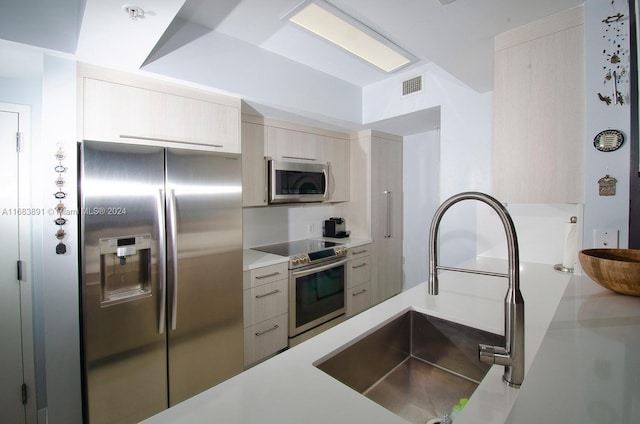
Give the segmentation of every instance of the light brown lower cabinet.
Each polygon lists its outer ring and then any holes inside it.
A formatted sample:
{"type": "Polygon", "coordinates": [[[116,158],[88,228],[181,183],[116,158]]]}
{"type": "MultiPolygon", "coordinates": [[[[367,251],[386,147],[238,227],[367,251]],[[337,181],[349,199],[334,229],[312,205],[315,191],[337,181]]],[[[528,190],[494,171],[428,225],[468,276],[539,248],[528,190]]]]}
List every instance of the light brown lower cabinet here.
{"type": "Polygon", "coordinates": [[[347,266],[347,285],[346,302],[347,316],[350,317],[359,313],[369,308],[372,304],[371,272],[372,268],[371,257],[371,244],[352,248],[349,252],[349,260],[347,266]]]}
{"type": "Polygon", "coordinates": [[[244,271],[244,366],[248,367],[288,347],[288,270],[287,263],[283,263],[244,271]]]}

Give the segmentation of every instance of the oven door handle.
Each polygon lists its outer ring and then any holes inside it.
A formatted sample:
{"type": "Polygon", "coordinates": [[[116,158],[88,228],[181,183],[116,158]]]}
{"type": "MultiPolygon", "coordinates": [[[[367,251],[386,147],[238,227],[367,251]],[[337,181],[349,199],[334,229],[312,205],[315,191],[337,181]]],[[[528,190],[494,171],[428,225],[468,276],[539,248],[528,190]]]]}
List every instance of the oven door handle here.
{"type": "Polygon", "coordinates": [[[299,271],[295,271],[295,270],[291,272],[291,276],[295,278],[302,276],[309,275],[315,273],[320,272],[340,266],[345,264],[349,261],[347,259],[343,259],[343,260],[332,262],[323,266],[307,268],[299,271]]]}

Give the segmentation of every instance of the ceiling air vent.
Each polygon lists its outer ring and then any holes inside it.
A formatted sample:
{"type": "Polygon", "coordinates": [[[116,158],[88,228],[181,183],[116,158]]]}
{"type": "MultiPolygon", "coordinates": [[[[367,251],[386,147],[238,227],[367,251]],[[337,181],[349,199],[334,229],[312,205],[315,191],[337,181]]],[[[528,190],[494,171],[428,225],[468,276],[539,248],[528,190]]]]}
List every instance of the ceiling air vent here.
{"type": "Polygon", "coordinates": [[[402,95],[405,96],[414,93],[422,91],[422,76],[418,76],[402,82],[402,95]]]}

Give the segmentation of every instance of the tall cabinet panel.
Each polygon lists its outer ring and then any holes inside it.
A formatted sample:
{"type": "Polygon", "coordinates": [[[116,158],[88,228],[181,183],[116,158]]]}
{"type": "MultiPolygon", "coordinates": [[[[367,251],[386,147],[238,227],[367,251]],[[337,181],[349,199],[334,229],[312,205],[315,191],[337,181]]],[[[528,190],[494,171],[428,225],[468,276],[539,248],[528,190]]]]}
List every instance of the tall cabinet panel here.
{"type": "Polygon", "coordinates": [[[557,203],[579,203],[583,199],[585,104],[584,28],[583,7],[577,7],[499,35],[495,40],[494,82],[494,103],[493,194],[503,202],[557,203]]]}
{"type": "Polygon", "coordinates": [[[349,202],[338,206],[337,212],[347,219],[352,236],[372,239],[370,262],[371,264],[370,305],[376,304],[402,291],[402,246],[403,230],[402,141],[401,137],[369,130],[353,133],[350,148],[351,189],[349,202]]]}
{"type": "Polygon", "coordinates": [[[243,207],[262,206],[267,206],[267,169],[265,156],[266,128],[264,125],[243,121],[241,126],[242,138],[242,170],[243,192],[243,207]]]}
{"type": "Polygon", "coordinates": [[[372,300],[374,304],[382,301],[400,292],[402,288],[402,221],[402,143],[396,140],[373,136],[371,142],[371,236],[373,240],[373,247],[372,300]]]}

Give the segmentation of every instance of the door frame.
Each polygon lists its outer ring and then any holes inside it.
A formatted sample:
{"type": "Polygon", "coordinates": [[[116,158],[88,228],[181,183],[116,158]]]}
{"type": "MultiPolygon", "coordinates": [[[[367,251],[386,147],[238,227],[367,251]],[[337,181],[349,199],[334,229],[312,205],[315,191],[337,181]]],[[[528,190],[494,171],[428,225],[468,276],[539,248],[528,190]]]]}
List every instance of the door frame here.
{"type": "MultiPolygon", "coordinates": [[[[35,375],[35,356],[33,326],[33,306],[32,302],[33,288],[33,267],[31,250],[32,246],[32,216],[26,215],[18,215],[19,242],[19,257],[22,262],[22,279],[20,283],[22,348],[23,354],[23,370],[24,382],[27,386],[27,402],[25,406],[26,424],[33,424],[37,422],[36,382],[35,375]]],[[[30,114],[30,106],[0,102],[0,110],[18,114],[18,130],[21,134],[21,145],[18,157],[18,197],[19,207],[31,209],[32,205],[31,174],[30,176],[32,153],[31,149],[30,114]]]]}

